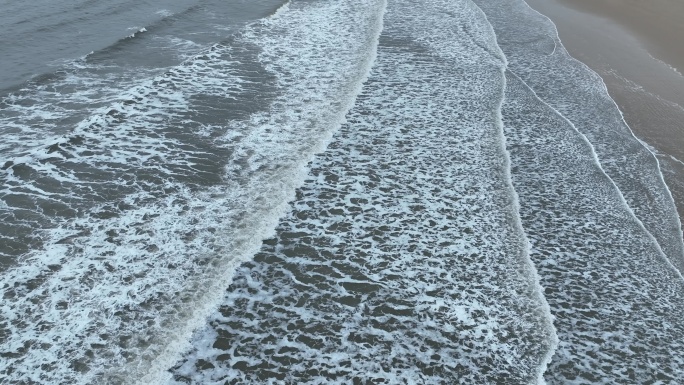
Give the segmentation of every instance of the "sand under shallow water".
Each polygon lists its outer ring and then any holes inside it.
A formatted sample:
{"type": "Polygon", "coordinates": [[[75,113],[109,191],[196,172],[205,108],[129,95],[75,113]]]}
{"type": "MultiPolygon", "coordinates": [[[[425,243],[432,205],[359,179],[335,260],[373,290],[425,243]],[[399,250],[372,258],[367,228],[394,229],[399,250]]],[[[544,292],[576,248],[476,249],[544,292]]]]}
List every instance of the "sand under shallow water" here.
{"type": "Polygon", "coordinates": [[[598,73],[604,80],[612,97],[620,108],[627,122],[638,138],[646,142],[657,153],[665,180],[674,197],[680,216],[684,218],[684,47],[680,40],[684,33],[684,3],[670,0],[642,2],[627,0],[618,1],[610,0],[589,1],[583,0],[528,0],[529,5],[546,16],[550,17],[557,26],[561,40],[570,53],[598,73]]]}

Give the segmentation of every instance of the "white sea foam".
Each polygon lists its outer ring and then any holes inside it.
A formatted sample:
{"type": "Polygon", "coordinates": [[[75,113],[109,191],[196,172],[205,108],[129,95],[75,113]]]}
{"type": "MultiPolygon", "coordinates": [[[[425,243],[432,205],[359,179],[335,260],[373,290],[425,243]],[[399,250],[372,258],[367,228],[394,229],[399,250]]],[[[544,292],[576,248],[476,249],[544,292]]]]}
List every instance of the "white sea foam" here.
{"type": "Polygon", "coordinates": [[[166,18],[167,17],[173,16],[174,13],[171,11],[167,9],[162,9],[155,12],[158,15],[166,18]]]}
{"type": "Polygon", "coordinates": [[[540,272],[541,282],[546,288],[546,296],[555,315],[560,345],[546,375],[548,382],[558,384],[596,382],[599,378],[607,383],[647,382],[654,379],[680,381],[684,360],[680,355],[671,353],[681,350],[684,323],[676,315],[683,306],[684,281],[662,252],[658,243],[637,218],[626,203],[619,189],[602,168],[590,142],[570,122],[537,96],[526,84],[510,73],[504,108],[504,122],[514,166],[513,181],[521,199],[521,213],[523,224],[533,243],[532,257],[540,272]],[[646,362],[659,362],[654,367],[646,362]]]}
{"type": "Polygon", "coordinates": [[[667,63],[664,61],[657,58],[650,54],[649,55],[651,58],[652,59],[660,64],[665,67],[674,72],[681,77],[684,77],[684,76],[680,70],[667,63]]]}
{"type": "Polygon", "coordinates": [[[268,17],[270,18],[275,18],[280,17],[280,16],[288,11],[290,6],[291,1],[287,0],[289,1],[287,1],[279,7],[276,10],[273,14],[268,17]]]}
{"type": "Polygon", "coordinates": [[[346,384],[355,382],[422,383],[494,383],[498,382],[535,383],[553,345],[553,331],[525,252],[526,242],[520,228],[503,155],[501,129],[496,115],[502,96],[504,63],[485,18],[471,3],[436,0],[415,4],[406,0],[389,3],[376,66],[343,127],[326,151],[314,157],[308,179],[297,195],[293,211],[282,220],[274,239],[268,240],[254,262],[240,267],[220,309],[193,341],[194,348],[174,370],[174,383],[257,383],[346,384]]]}
{"type": "MultiPolygon", "coordinates": [[[[174,300],[169,294],[179,292],[189,279],[186,275],[201,273],[200,263],[219,247],[213,241],[215,227],[192,215],[197,210],[205,220],[214,216],[213,224],[226,218],[216,210],[214,196],[221,196],[221,188],[198,193],[172,177],[180,172],[199,173],[194,167],[202,161],[202,153],[178,149],[186,144],[177,139],[164,138],[166,120],[189,109],[188,93],[225,93],[232,88],[239,88],[240,79],[224,72],[211,74],[207,65],[215,64],[223,70],[229,63],[221,61],[221,48],[217,49],[161,77],[131,89],[128,95],[133,103],[122,102],[97,110],[67,136],[46,141],[56,152],[46,151],[44,145],[12,159],[13,166],[5,170],[3,196],[22,196],[35,203],[36,217],[53,198],[82,213],[74,219],[57,219],[56,228],[43,231],[45,248],[30,253],[20,266],[5,272],[1,278],[6,300],[2,312],[3,329],[7,332],[6,352],[15,358],[5,361],[1,371],[14,382],[43,379],[53,382],[92,383],[104,368],[123,366],[129,361],[150,359],[136,355],[146,342],[136,341],[140,326],[147,326],[149,332],[174,325],[164,317],[181,316],[181,311],[173,312],[174,300]],[[53,192],[39,188],[19,170],[26,170],[51,183],[53,192]],[[91,205],[116,195],[117,189],[124,193],[112,203],[91,205]],[[162,180],[146,179],[144,174],[161,176],[162,180]],[[139,176],[118,172],[134,169],[139,176]],[[171,302],[166,305],[152,304],[155,300],[171,302]],[[51,325],[39,332],[36,325],[51,325]],[[173,90],[190,84],[181,92],[173,90]],[[40,310],[34,303],[40,297],[40,310]]],[[[7,206],[11,214],[19,209],[15,206],[7,206]]]]}
{"type": "Polygon", "coordinates": [[[160,76],[130,89],[122,101],[98,109],[65,137],[37,139],[46,146],[17,153],[6,171],[8,194],[16,193],[34,202],[46,202],[54,192],[35,188],[22,172],[26,171],[57,184],[67,197],[89,201],[76,216],[43,233],[44,248],[31,253],[21,265],[5,272],[1,279],[5,298],[2,308],[2,326],[6,331],[8,360],[2,362],[1,372],[13,382],[43,379],[54,383],[155,383],[164,379],[166,369],[176,360],[193,329],[202,323],[225,289],[236,264],[252,257],[283,215],[313,153],[323,148],[332,131],[339,127],[370,66],[381,24],[383,2],[302,4],[247,28],[231,47],[218,45],[160,76]],[[255,72],[259,78],[276,80],[272,99],[268,113],[254,113],[245,121],[238,112],[240,95],[254,91],[255,72]],[[234,116],[209,125],[192,119],[235,102],[234,116]],[[248,60],[249,49],[260,51],[257,64],[239,61],[233,56],[238,48],[243,50],[240,60],[248,60]]]}
{"type": "MultiPolygon", "coordinates": [[[[17,245],[38,239],[42,243],[0,277],[3,296],[0,319],[4,341],[0,373],[9,383],[213,383],[240,382],[350,383],[375,380],[389,382],[544,383],[541,375],[557,347],[547,378],[560,383],[597,382],[608,377],[618,383],[681,380],[681,281],[657,248],[666,244],[653,221],[637,219],[608,175],[624,158],[607,162],[561,113],[574,107],[572,99],[543,101],[516,76],[507,84],[503,75],[507,61],[484,14],[469,1],[428,0],[419,5],[403,0],[391,2],[375,68],[360,92],[375,58],[386,2],[380,1],[290,2],[230,40],[198,54],[190,41],[170,41],[186,51],[182,65],[91,95],[88,90],[117,82],[67,71],[59,80],[7,96],[0,195],[0,237],[17,245]],[[559,347],[549,311],[553,310],[561,341],[559,347]],[[79,89],[62,95],[49,85],[79,89]],[[342,130],[324,153],[326,146],[337,128],[342,130]],[[549,302],[540,296],[540,280],[549,302]],[[4,232],[5,222],[18,225],[4,232]]],[[[566,56],[557,36],[531,45],[543,54],[528,64],[515,55],[515,68],[539,70],[546,57],[566,56]]],[[[599,85],[589,84],[585,90],[605,92],[599,85]]]]}
{"type": "Polygon", "coordinates": [[[478,2],[491,20],[511,70],[516,73],[508,90],[504,114],[512,154],[514,185],[520,195],[523,226],[533,242],[532,257],[537,266],[552,311],[555,315],[560,344],[546,375],[548,381],[561,384],[605,381],[609,383],[640,383],[656,380],[681,381],[683,358],[670,352],[680,351],[684,325],[674,316],[682,306],[682,276],[673,263],[681,270],[681,228],[672,197],[663,180],[658,161],[644,144],[634,137],[599,76],[569,56],[562,46],[552,22],[521,3],[478,2]],[[657,361],[659,365],[643,365],[657,361]]]}
{"type": "MultiPolygon", "coordinates": [[[[503,85],[502,89],[501,102],[497,109],[497,116],[501,146],[502,155],[504,159],[506,172],[506,179],[510,189],[508,193],[512,196],[515,213],[515,225],[524,240],[524,244],[521,264],[521,268],[529,278],[536,285],[536,291],[537,299],[541,305],[545,317],[542,322],[549,336],[547,341],[548,347],[546,354],[537,367],[536,376],[536,383],[540,385],[546,384],[544,376],[548,368],[558,347],[559,341],[553,322],[554,317],[547,301],[544,295],[544,289],[540,283],[540,278],[537,270],[531,258],[531,244],[525,234],[524,228],[520,216],[520,201],[519,196],[514,187],[511,172],[511,155],[507,148],[507,142],[505,134],[502,111],[506,96],[506,72],[508,63],[504,54],[500,49],[497,42],[496,45],[505,64],[502,68],[503,85]]],[[[495,32],[491,23],[487,20],[487,24],[490,28],[492,36],[496,36],[495,32]]],[[[483,13],[484,19],[487,15],[483,13]]],[[[478,11],[482,11],[478,6],[478,11]]]]}
{"type": "MultiPolygon", "coordinates": [[[[59,71],[43,80],[30,83],[20,90],[6,96],[2,101],[5,113],[0,118],[4,140],[0,147],[0,161],[3,198],[15,201],[1,212],[0,239],[12,244],[1,251],[12,259],[31,247],[40,247],[41,229],[55,227],[67,217],[88,212],[88,206],[106,200],[110,191],[131,192],[146,188],[145,183],[158,183],[149,180],[150,172],[135,171],[136,166],[172,175],[181,172],[187,178],[194,174],[205,175],[207,170],[198,170],[195,164],[210,161],[212,156],[197,147],[200,143],[190,145],[200,154],[184,154],[190,147],[182,142],[196,130],[212,134],[204,140],[210,147],[227,127],[200,116],[217,107],[210,105],[223,98],[223,106],[230,106],[232,112],[245,109],[231,104],[241,89],[248,93],[255,93],[254,68],[235,68],[234,53],[220,43],[206,53],[195,55],[202,46],[189,47],[183,54],[196,53],[183,63],[158,76],[160,69],[133,68],[125,69],[86,58],[70,63],[64,71],[59,71]],[[37,188],[57,190],[70,196],[57,206],[42,201],[47,194],[26,194],[24,190],[37,188]],[[209,100],[196,101],[199,94],[216,98],[213,102],[209,100]],[[197,110],[202,122],[195,122],[192,115],[197,110]],[[29,215],[22,214],[22,208],[27,209],[29,215]],[[22,235],[16,237],[17,228],[22,235]]],[[[242,59],[248,64],[257,55],[241,48],[242,59]]]]}
{"type": "Polygon", "coordinates": [[[144,27],[131,27],[127,29],[130,30],[134,30],[134,32],[128,35],[127,38],[130,38],[128,39],[134,38],[138,35],[142,33],[147,32],[147,29],[144,27]]]}
{"type": "Polygon", "coordinates": [[[681,160],[676,158],[676,157],[670,155],[660,154],[658,155],[665,156],[666,156],[670,158],[670,160],[671,160],[682,165],[684,165],[684,161],[681,160]]]}
{"type": "Polygon", "coordinates": [[[630,207],[652,235],[656,238],[667,256],[680,271],[684,270],[684,243],[682,239],[681,224],[670,192],[663,179],[657,158],[635,137],[614,101],[609,96],[604,82],[599,76],[582,63],[572,58],[562,46],[555,25],[546,17],[533,10],[524,2],[501,3],[476,1],[489,16],[497,32],[500,44],[509,61],[510,68],[546,102],[570,120],[591,142],[604,169],[620,189],[630,207]],[[540,28],[528,28],[530,24],[540,28]],[[588,97],[577,97],[580,93],[588,97]]]}
{"type": "Polygon", "coordinates": [[[202,51],[205,47],[201,44],[194,41],[173,36],[156,36],[152,39],[159,42],[159,48],[164,49],[172,49],[176,58],[177,58],[181,61],[185,61],[192,58],[193,56],[202,51]]]}

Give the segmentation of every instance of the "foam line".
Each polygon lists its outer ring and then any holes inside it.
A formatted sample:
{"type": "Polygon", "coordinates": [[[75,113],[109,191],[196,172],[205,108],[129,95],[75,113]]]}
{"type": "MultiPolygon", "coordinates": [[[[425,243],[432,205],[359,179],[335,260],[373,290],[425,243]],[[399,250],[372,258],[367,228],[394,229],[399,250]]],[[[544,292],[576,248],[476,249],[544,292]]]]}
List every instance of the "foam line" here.
{"type": "Polygon", "coordinates": [[[679,69],[676,68],[666,62],[655,57],[649,53],[649,55],[653,60],[658,62],[669,69],[670,70],[676,73],[678,76],[683,77],[684,77],[684,74],[681,73],[679,69]]]}
{"type": "MultiPolygon", "coordinates": [[[[548,368],[558,347],[559,341],[557,331],[553,323],[554,316],[552,314],[550,306],[544,295],[544,289],[540,283],[540,278],[537,270],[531,258],[531,245],[527,236],[520,217],[520,205],[519,196],[514,187],[511,172],[511,155],[507,148],[502,111],[506,95],[506,78],[505,74],[508,69],[508,63],[504,53],[496,43],[504,63],[501,69],[501,74],[503,81],[501,91],[500,102],[496,110],[501,146],[501,151],[504,161],[505,173],[509,191],[512,197],[513,203],[513,208],[516,213],[515,220],[515,226],[521,235],[524,245],[522,258],[531,280],[536,287],[536,292],[544,312],[547,316],[547,326],[551,339],[549,348],[538,369],[536,377],[537,384],[542,385],[546,384],[544,375],[548,368]]],[[[483,17],[487,22],[495,41],[496,39],[496,34],[492,25],[487,19],[486,14],[473,2],[469,0],[481,13],[483,17]]]]}
{"type": "MultiPolygon", "coordinates": [[[[331,137],[333,132],[337,131],[344,121],[346,113],[353,106],[357,96],[368,77],[373,64],[376,58],[379,38],[382,31],[383,17],[386,11],[387,1],[381,0],[382,5],[376,17],[376,22],[373,29],[369,33],[372,42],[365,60],[361,63],[360,68],[362,75],[354,81],[353,90],[348,96],[342,108],[338,111],[336,119],[327,130],[328,134],[303,160],[298,166],[294,174],[289,175],[291,182],[281,187],[287,190],[287,197],[278,207],[274,207],[270,219],[261,225],[262,231],[253,233],[249,242],[251,246],[231,260],[227,266],[222,266],[223,272],[219,277],[212,277],[211,286],[206,288],[206,294],[198,302],[199,306],[195,307],[192,318],[188,319],[181,328],[174,332],[175,339],[169,342],[160,355],[151,363],[148,374],[134,383],[141,385],[156,384],[162,384],[171,380],[171,373],[167,370],[175,364],[190,347],[191,337],[196,330],[206,324],[207,320],[220,304],[238,266],[242,263],[251,259],[259,250],[263,240],[272,237],[279,220],[290,208],[289,202],[295,198],[295,188],[303,184],[307,174],[306,164],[312,159],[315,154],[324,150],[331,137]]],[[[286,12],[290,9],[288,1],[270,18],[275,19],[287,16],[286,12]]]]}
{"type": "MultiPolygon", "coordinates": [[[[600,81],[603,92],[613,105],[618,112],[623,123],[633,138],[649,153],[656,164],[657,173],[661,183],[661,186],[673,208],[675,214],[677,213],[674,198],[664,178],[658,158],[651,148],[635,135],[633,131],[626,121],[623,113],[613,98],[610,97],[606,83],[601,76],[584,63],[579,60],[572,58],[577,62],[588,72],[594,74],[600,81]]],[[[684,261],[684,240],[680,216],[675,215],[676,225],[678,230],[676,234],[679,234],[680,253],[674,257],[679,259],[682,264],[684,261]]],[[[548,21],[553,28],[555,35],[554,43],[557,41],[562,44],[557,27],[550,18],[531,7],[525,0],[521,0],[526,7],[548,21]]],[[[640,219],[638,219],[640,224],[656,242],[663,255],[678,272],[681,278],[684,265],[679,268],[676,267],[669,256],[663,251],[657,238],[648,230],[640,219]]],[[[627,206],[630,207],[630,211],[637,219],[637,216],[626,200],[621,192],[622,199],[627,206]]],[[[592,144],[592,150],[596,155],[597,162],[601,162],[592,144]]],[[[610,180],[619,189],[611,177],[610,180]]],[[[585,135],[585,139],[588,140],[585,135]]]]}
{"type": "Polygon", "coordinates": [[[684,242],[681,231],[681,222],[676,212],[672,195],[664,181],[659,161],[649,149],[643,145],[625,123],[623,115],[607,92],[605,82],[585,65],[568,55],[559,40],[557,28],[549,19],[530,8],[526,3],[510,2],[493,3],[475,0],[490,17],[490,21],[499,35],[499,44],[509,58],[509,68],[513,70],[548,103],[560,111],[582,131],[592,143],[604,168],[621,190],[625,199],[645,226],[658,241],[666,255],[679,270],[684,269],[684,242]],[[596,103],[590,104],[583,98],[571,97],[578,92],[583,95],[596,98],[596,103]],[[539,28],[527,28],[528,23],[538,24],[539,28]],[[556,54],[552,57],[548,54],[552,52],[556,54]],[[594,118],[587,117],[590,112],[594,118]],[[633,155],[625,157],[628,152],[633,155]]]}
{"type": "Polygon", "coordinates": [[[593,145],[585,135],[577,129],[575,125],[561,113],[538,96],[534,90],[516,74],[509,69],[509,72],[525,86],[534,96],[538,100],[569,124],[578,134],[591,150],[595,165],[610,182],[616,191],[620,198],[620,201],[625,208],[652,242],[658,251],[659,255],[666,264],[673,269],[673,273],[683,280],[682,272],[678,269],[676,267],[663,251],[657,240],[650,231],[646,228],[641,220],[636,215],[631,207],[627,202],[618,186],[608,174],[603,167],[600,161],[593,145]]]}
{"type": "Polygon", "coordinates": [[[289,9],[292,0],[288,0],[276,9],[274,13],[267,17],[272,19],[277,18],[286,13],[289,9]]]}
{"type": "Polygon", "coordinates": [[[684,161],[681,160],[671,155],[667,154],[660,154],[658,155],[669,157],[671,160],[684,166],[684,161]]]}
{"type": "MultiPolygon", "coordinates": [[[[507,148],[503,122],[502,111],[505,95],[506,82],[504,77],[501,102],[497,110],[497,118],[501,137],[502,151],[504,158],[506,173],[506,177],[512,197],[514,203],[513,208],[517,214],[515,218],[515,224],[518,229],[525,244],[524,251],[522,257],[527,265],[525,267],[528,272],[530,279],[536,286],[536,291],[539,301],[542,305],[543,312],[547,315],[548,324],[546,326],[550,331],[550,346],[537,371],[537,384],[542,385],[546,384],[544,375],[558,347],[559,341],[556,328],[553,323],[553,316],[548,302],[543,294],[544,290],[540,283],[540,278],[537,270],[531,258],[531,245],[524,230],[520,217],[520,209],[519,196],[514,188],[511,173],[511,166],[510,153],[507,148]]],[[[502,75],[505,74],[506,68],[502,68],[502,75]]]]}
{"type": "Polygon", "coordinates": [[[532,258],[539,270],[546,296],[556,317],[555,322],[561,342],[545,376],[549,383],[580,384],[600,378],[611,383],[647,382],[651,379],[681,379],[682,357],[670,353],[680,350],[684,325],[677,316],[684,305],[681,295],[684,284],[654,241],[622,201],[621,193],[598,164],[593,149],[564,116],[555,111],[509,70],[507,74],[509,83],[504,111],[505,132],[511,144],[514,184],[520,195],[523,224],[533,244],[532,258]],[[645,362],[660,362],[656,367],[645,362]]]}
{"type": "Polygon", "coordinates": [[[250,25],[227,44],[218,44],[159,76],[136,84],[121,101],[98,108],[67,135],[36,139],[37,147],[21,148],[2,175],[8,178],[14,211],[29,205],[22,213],[27,233],[41,235],[42,245],[21,256],[26,259],[0,276],[5,301],[0,309],[0,323],[7,332],[9,359],[0,362],[0,372],[14,383],[39,376],[56,383],[157,383],[169,376],[166,371],[181,354],[194,328],[202,324],[222,295],[237,264],[252,258],[264,239],[272,235],[279,218],[287,212],[296,187],[304,181],[307,164],[315,152],[324,149],[332,133],[341,125],[373,63],[385,2],[338,2],[298,3],[276,18],[266,18],[250,25]],[[48,186],[84,199],[78,201],[65,194],[65,215],[46,225],[37,190],[28,191],[24,186],[48,186]],[[232,115],[220,115],[218,122],[204,120],[218,109],[231,111],[232,115]],[[51,327],[41,333],[34,332],[47,323],[51,327]],[[32,232],[29,225],[39,225],[41,232],[32,232]],[[254,99],[264,109],[253,111],[254,99]],[[35,303],[40,303],[45,312],[36,312],[35,303]]]}
{"type": "Polygon", "coordinates": [[[495,48],[495,40],[482,15],[468,2],[430,0],[417,7],[410,0],[389,3],[377,61],[367,84],[343,126],[327,150],[314,158],[308,180],[298,191],[293,211],[283,218],[273,239],[268,240],[255,260],[240,267],[220,309],[194,338],[194,347],[174,369],[174,384],[288,382],[305,384],[366,382],[413,383],[538,383],[538,374],[553,338],[547,326],[548,318],[524,256],[528,243],[515,224],[518,215],[508,181],[497,114],[501,101],[502,59],[495,48]]]}

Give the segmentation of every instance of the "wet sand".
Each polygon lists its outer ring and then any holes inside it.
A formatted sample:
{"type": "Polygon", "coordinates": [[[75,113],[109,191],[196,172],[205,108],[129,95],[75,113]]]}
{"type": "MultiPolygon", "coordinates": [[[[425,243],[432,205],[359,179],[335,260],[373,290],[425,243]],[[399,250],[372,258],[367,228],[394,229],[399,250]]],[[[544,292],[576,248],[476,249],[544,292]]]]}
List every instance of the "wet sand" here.
{"type": "Polygon", "coordinates": [[[610,94],[622,111],[627,122],[637,137],[647,143],[658,156],[665,179],[675,199],[680,215],[684,222],[684,75],[684,45],[681,40],[684,34],[684,3],[676,0],[657,0],[646,2],[634,0],[527,0],[528,4],[536,10],[552,19],[558,29],[561,40],[570,53],[601,75],[606,83],[610,94]]]}
{"type": "Polygon", "coordinates": [[[625,28],[634,33],[647,42],[649,51],[655,56],[677,68],[684,71],[684,45],[681,40],[684,36],[684,3],[680,0],[651,0],[647,1],[639,0],[560,0],[563,4],[576,9],[604,17],[616,22],[625,28]]]}

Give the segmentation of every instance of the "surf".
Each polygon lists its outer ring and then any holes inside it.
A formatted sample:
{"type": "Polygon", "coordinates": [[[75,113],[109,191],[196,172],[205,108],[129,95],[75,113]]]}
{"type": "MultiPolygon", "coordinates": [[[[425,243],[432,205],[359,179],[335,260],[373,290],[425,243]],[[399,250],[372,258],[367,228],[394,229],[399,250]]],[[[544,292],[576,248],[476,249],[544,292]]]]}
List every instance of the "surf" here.
{"type": "Polygon", "coordinates": [[[10,360],[4,361],[2,372],[14,381],[45,377],[55,382],[90,383],[153,383],[161,381],[196,327],[202,325],[240,263],[251,258],[285,212],[312,154],[323,149],[332,132],[340,125],[372,62],[382,13],[381,3],[368,2],[362,7],[347,2],[321,5],[301,4],[247,26],[228,46],[219,44],[168,71],[133,87],[121,101],[97,109],[65,137],[41,140],[26,153],[20,148],[5,171],[5,190],[38,199],[65,198],[70,205],[85,201],[81,212],[41,232],[43,245],[22,256],[22,263],[5,271],[2,278],[6,303],[1,314],[10,360]],[[21,178],[21,167],[52,181],[52,189],[71,189],[70,193],[33,191],[30,179],[21,178]],[[205,120],[213,109],[236,105],[236,115],[225,115],[223,121],[205,120]],[[261,111],[245,103],[245,95],[266,96],[261,111]],[[233,59],[237,52],[256,61],[251,66],[233,59]],[[108,198],[101,202],[99,188],[107,190],[108,198]],[[308,44],[293,43],[308,35],[308,44]],[[34,301],[41,300],[41,312],[36,311],[34,301]],[[38,325],[50,325],[37,334],[38,325]],[[93,175],[103,183],[91,184],[93,175]]]}

